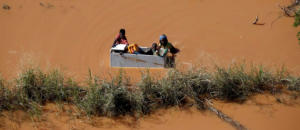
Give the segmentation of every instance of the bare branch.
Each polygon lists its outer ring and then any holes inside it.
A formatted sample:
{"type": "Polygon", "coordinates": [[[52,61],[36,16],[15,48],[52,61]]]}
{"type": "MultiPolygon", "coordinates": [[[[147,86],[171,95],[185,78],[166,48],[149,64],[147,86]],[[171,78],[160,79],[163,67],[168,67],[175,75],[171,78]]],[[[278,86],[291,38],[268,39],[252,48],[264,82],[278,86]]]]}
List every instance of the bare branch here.
{"type": "Polygon", "coordinates": [[[258,23],[259,19],[258,16],[256,16],[255,21],[252,23],[255,25],[264,25],[264,23],[258,23]]]}

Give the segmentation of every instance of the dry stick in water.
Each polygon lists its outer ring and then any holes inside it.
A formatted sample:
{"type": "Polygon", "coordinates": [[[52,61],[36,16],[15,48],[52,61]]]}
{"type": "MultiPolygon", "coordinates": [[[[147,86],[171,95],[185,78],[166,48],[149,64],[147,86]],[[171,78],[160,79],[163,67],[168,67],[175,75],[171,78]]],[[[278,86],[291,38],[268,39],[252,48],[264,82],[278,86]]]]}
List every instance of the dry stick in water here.
{"type": "Polygon", "coordinates": [[[258,20],[258,16],[256,16],[256,18],[254,22],[253,23],[253,24],[257,24],[258,20]]]}
{"type": "Polygon", "coordinates": [[[254,22],[251,24],[258,25],[264,25],[264,23],[258,23],[259,19],[257,15],[256,18],[254,22]]]}
{"type": "Polygon", "coordinates": [[[211,111],[213,112],[220,118],[226,122],[229,123],[238,130],[247,130],[247,128],[243,126],[243,125],[236,121],[231,118],[219,110],[213,107],[211,102],[210,101],[206,99],[205,101],[206,101],[207,108],[211,111]]]}

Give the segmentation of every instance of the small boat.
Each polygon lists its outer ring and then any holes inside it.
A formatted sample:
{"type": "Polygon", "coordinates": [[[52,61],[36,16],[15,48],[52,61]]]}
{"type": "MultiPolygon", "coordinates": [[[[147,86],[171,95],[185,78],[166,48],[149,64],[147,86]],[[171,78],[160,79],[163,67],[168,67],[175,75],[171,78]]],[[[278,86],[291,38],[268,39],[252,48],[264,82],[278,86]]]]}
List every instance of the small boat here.
{"type": "MultiPolygon", "coordinates": [[[[120,67],[139,68],[169,68],[174,67],[175,60],[173,58],[167,57],[163,57],[155,55],[137,54],[132,54],[124,52],[126,45],[124,45],[120,44],[115,47],[111,48],[110,53],[110,66],[113,67],[120,67]]],[[[143,47],[139,47],[145,52],[146,52],[152,48],[143,47]]]]}

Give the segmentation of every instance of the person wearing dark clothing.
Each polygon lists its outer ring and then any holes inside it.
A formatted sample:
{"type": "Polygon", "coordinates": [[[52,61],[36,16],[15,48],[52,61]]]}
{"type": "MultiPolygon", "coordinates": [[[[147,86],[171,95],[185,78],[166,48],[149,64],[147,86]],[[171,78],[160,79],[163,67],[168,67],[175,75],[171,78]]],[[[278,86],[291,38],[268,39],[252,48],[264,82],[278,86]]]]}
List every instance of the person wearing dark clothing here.
{"type": "Polygon", "coordinates": [[[161,35],[159,40],[160,44],[158,46],[158,55],[162,57],[164,57],[165,61],[165,67],[169,68],[170,67],[175,67],[175,54],[179,52],[179,49],[175,48],[168,40],[166,35],[164,34],[162,35],[161,35]],[[171,56],[167,54],[170,52],[172,54],[171,56]]]}
{"type": "Polygon", "coordinates": [[[174,55],[180,51],[172,45],[168,40],[166,35],[164,34],[160,36],[160,40],[159,51],[159,56],[163,56],[162,57],[166,56],[169,51],[172,55],[174,55]]]}
{"type": "Polygon", "coordinates": [[[158,55],[158,47],[157,43],[153,43],[152,46],[143,54],[150,55],[158,55]]]}
{"type": "Polygon", "coordinates": [[[128,45],[128,43],[125,33],[125,29],[120,29],[120,31],[118,35],[116,37],[113,43],[112,47],[113,47],[119,44],[124,44],[128,45]]]}

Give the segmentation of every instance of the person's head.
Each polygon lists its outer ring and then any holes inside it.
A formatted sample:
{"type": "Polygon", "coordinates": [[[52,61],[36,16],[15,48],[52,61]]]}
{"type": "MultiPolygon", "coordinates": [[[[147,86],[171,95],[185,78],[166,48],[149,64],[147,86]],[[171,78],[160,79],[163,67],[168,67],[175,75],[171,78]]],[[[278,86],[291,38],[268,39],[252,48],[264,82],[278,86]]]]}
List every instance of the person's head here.
{"type": "Polygon", "coordinates": [[[125,29],[121,28],[119,33],[120,35],[120,37],[124,37],[125,35],[125,29]]]}
{"type": "Polygon", "coordinates": [[[157,43],[153,43],[151,49],[153,50],[151,51],[156,51],[158,48],[157,43]]]}
{"type": "Polygon", "coordinates": [[[164,34],[163,33],[160,37],[160,41],[161,45],[165,46],[168,42],[167,36],[164,34]]]}

